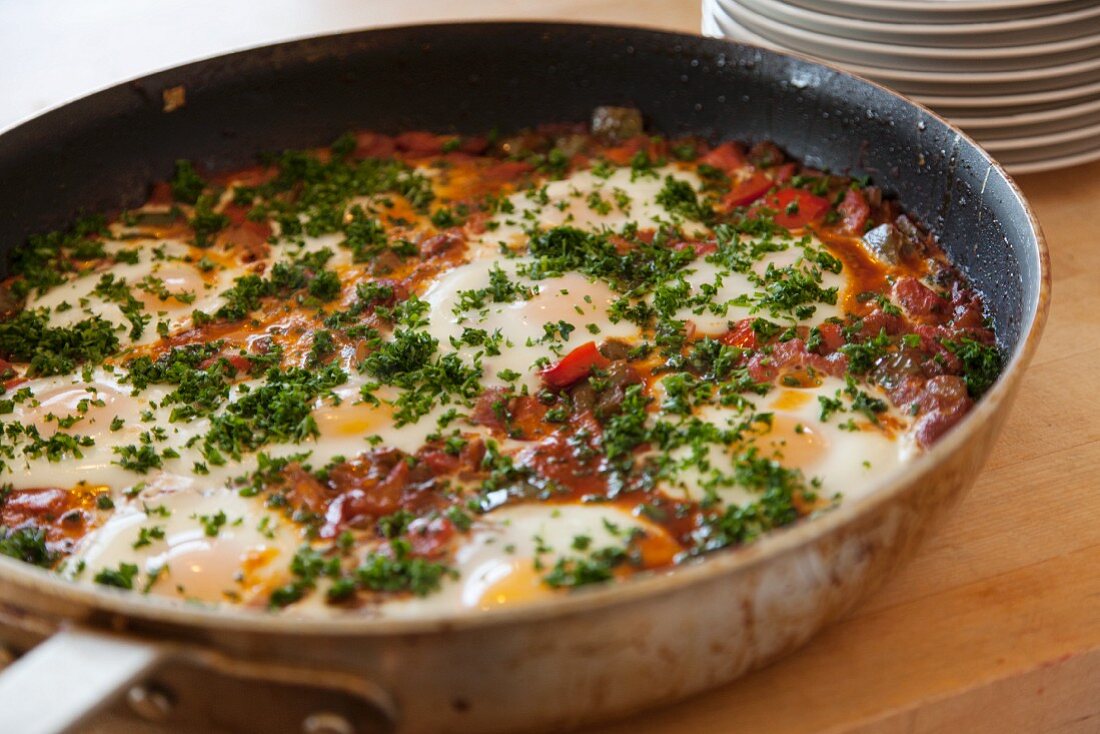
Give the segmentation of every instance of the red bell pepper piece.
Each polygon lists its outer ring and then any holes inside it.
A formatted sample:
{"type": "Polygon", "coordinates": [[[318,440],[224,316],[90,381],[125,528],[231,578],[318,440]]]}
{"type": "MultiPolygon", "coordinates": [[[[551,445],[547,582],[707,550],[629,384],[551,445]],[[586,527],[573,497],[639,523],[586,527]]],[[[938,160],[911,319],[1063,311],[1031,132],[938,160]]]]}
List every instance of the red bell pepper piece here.
{"type": "Polygon", "coordinates": [[[724,344],[744,349],[755,349],[757,345],[756,334],[752,325],[754,319],[743,319],[736,324],[733,328],[719,337],[718,341],[724,344]]]}
{"type": "Polygon", "coordinates": [[[800,228],[824,215],[829,207],[829,200],[816,196],[802,189],[792,188],[784,188],[769,196],[764,201],[762,205],[776,212],[774,220],[778,225],[790,229],[800,228]]]}
{"type": "Polygon", "coordinates": [[[610,365],[610,361],[601,354],[592,340],[577,347],[562,358],[554,365],[541,371],[540,375],[547,386],[556,389],[566,388],[587,377],[594,368],[603,369],[610,365]]]}
{"type": "Polygon", "coordinates": [[[726,208],[741,206],[754,202],[766,193],[773,185],[773,181],[761,172],[754,172],[751,177],[733,186],[728,194],[723,197],[722,202],[726,208]]]}
{"type": "Polygon", "coordinates": [[[747,163],[740,145],[732,142],[725,142],[711,150],[699,159],[699,163],[708,165],[721,170],[727,174],[745,167],[747,163]]]}

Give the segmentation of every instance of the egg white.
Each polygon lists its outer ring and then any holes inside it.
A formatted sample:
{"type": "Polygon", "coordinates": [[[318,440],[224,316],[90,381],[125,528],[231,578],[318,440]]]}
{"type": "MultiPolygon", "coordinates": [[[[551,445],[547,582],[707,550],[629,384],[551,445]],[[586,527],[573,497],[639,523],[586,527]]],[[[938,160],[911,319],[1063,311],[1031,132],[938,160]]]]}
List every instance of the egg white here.
{"type": "MultiPolygon", "coordinates": [[[[231,480],[257,468],[255,453],[196,475],[195,464],[205,463],[199,445],[211,421],[170,422],[173,405],[161,404],[173,386],[152,385],[136,396],[118,372],[102,366],[84,375],[31,379],[23,385],[34,394],[2,419],[33,425],[46,437],[56,429],[58,418],[80,415],[68,433],[91,437],[95,444],[54,463],[45,458],[13,460],[3,480],[18,488],[87,484],[110,487],[117,508],[103,526],[88,534],[64,568],[85,581],[101,570],[133,562],[140,570],[136,584],[150,592],[205,603],[258,603],[288,577],[288,562],[303,541],[300,528],[257,498],[241,497],[231,480]],[[167,432],[158,449],[172,446],[180,455],[141,476],[120,467],[116,449],[140,443],[141,435],[157,425],[167,432]],[[199,518],[224,512],[228,522],[209,536],[199,518]],[[142,528],[163,532],[164,537],[134,548],[142,528]],[[126,419],[112,428],[115,416],[126,419]]],[[[465,362],[481,364],[483,386],[539,390],[541,370],[585,342],[636,341],[642,336],[635,323],[610,320],[608,309],[622,296],[605,283],[575,272],[537,280],[524,275],[531,258],[501,255],[501,248],[519,250],[531,229],[565,225],[616,232],[628,224],[653,229],[677,218],[654,201],[668,175],[699,188],[695,174],[667,165],[650,177],[620,167],[604,179],[588,170],[509,197],[510,209],[494,215],[483,233],[471,236],[465,262],[420,285],[418,296],[429,304],[428,331],[444,351],[456,351],[465,362]],[[494,267],[523,288],[529,296],[461,311],[462,293],[487,288],[494,267]],[[500,340],[502,353],[462,342],[467,329],[480,329],[500,340]],[[609,205],[606,209],[592,206],[593,197],[609,205]]],[[[555,593],[541,581],[555,557],[583,555],[572,546],[578,535],[590,538],[591,550],[624,542],[611,528],[638,529],[658,539],[665,531],[616,505],[507,505],[480,517],[452,559],[457,576],[445,579],[441,590],[427,597],[395,598],[370,606],[374,613],[398,617],[459,613],[535,601],[555,593]]],[[[818,483],[819,496],[858,499],[879,478],[899,469],[914,451],[900,429],[892,432],[856,416],[859,430],[842,430],[849,413],[822,420],[820,398],[834,398],[844,383],[825,377],[817,387],[775,388],[767,397],[752,397],[757,412],[772,414],[770,428],[757,424],[748,439],[763,455],[783,462],[818,483]]],[[[359,389],[371,378],[351,370],[348,382],[334,389],[340,400],[318,399],[313,413],[320,435],[297,444],[268,445],[263,451],[275,457],[307,452],[314,468],[368,450],[373,439],[411,454],[421,448],[453,408],[464,414],[469,406],[441,403],[416,422],[396,426],[391,405],[399,392],[385,385],[373,391],[380,404],[362,402],[359,389]]],[[[190,327],[192,310],[213,313],[224,301],[221,295],[254,266],[221,262],[214,268],[200,269],[188,244],[170,239],[137,247],[138,263],[115,265],[109,272],[133,286],[147,278],[159,278],[169,291],[190,293],[194,300],[163,299],[133,288],[153,319],[136,345],[155,343],[159,321],[173,332],[190,327]]],[[[768,315],[728,301],[755,288],[747,277],[699,257],[682,274],[693,295],[713,285],[722,313],[685,307],[673,316],[691,322],[698,333],[717,337],[739,319],[768,315]]],[[[66,326],[96,314],[116,324],[121,344],[130,346],[129,323],[118,306],[93,294],[101,273],[89,273],[28,299],[27,308],[48,308],[53,324],[66,326]]],[[[327,248],[334,253],[328,267],[350,267],[352,255],[333,234],[294,244],[273,244],[268,265],[327,248]]],[[[700,500],[707,473],[688,461],[690,448],[674,450],[672,460],[685,464],[660,488],[669,498],[700,500]]],[[[753,273],[799,264],[804,249],[794,242],[754,263],[753,273]]],[[[747,415],[711,406],[698,409],[697,417],[729,428],[747,415]]],[[[745,505],[760,498],[742,487],[720,487],[716,494],[723,505],[745,505]]],[[[707,458],[717,469],[729,472],[734,453],[727,447],[710,445],[707,458]]],[[[298,614],[331,614],[320,593],[293,607],[298,614]]],[[[846,273],[824,273],[822,287],[836,287],[840,304],[850,284],[846,273]]],[[[839,306],[820,302],[803,325],[842,315],[839,306]]],[[[904,429],[908,420],[891,407],[890,425],[904,429]]],[[[251,378],[234,387],[233,396],[262,382],[251,378]]],[[[111,241],[107,250],[134,249],[133,242],[111,241]]],[[[463,432],[489,433],[459,420],[463,432]]],[[[505,438],[505,451],[521,444],[505,438]]],[[[691,234],[693,224],[676,220],[691,234]]]]}

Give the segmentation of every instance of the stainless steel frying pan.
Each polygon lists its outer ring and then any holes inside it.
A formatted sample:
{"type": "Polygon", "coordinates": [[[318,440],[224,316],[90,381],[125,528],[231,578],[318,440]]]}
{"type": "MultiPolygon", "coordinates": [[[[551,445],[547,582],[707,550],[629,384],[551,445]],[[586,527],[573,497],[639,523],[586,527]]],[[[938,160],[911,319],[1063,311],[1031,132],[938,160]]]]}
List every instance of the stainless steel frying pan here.
{"type": "Polygon", "coordinates": [[[982,150],[940,118],[869,82],[806,60],[722,41],[636,29],[527,23],[420,26],[332,36],[250,50],[147,76],[65,105],[0,134],[0,250],[7,252],[30,233],[61,225],[78,211],[135,206],[180,156],[214,169],[248,165],[259,151],[321,144],[350,128],[482,131],[585,118],[597,104],[627,104],[644,110],[654,130],[754,141],[768,138],[811,165],[870,176],[939,237],[945,249],[985,296],[1010,361],[1004,374],[961,425],[899,476],[824,516],[669,572],[499,612],[419,621],[381,621],[348,616],[324,621],[198,608],[64,581],[34,568],[0,557],[0,637],[11,651],[31,650],[0,675],[0,732],[54,732],[77,726],[103,731],[362,732],[556,731],[683,697],[731,679],[795,648],[895,571],[937,519],[949,512],[980,470],[1038,340],[1049,300],[1049,267],[1039,224],[1011,180],[982,150]]]}

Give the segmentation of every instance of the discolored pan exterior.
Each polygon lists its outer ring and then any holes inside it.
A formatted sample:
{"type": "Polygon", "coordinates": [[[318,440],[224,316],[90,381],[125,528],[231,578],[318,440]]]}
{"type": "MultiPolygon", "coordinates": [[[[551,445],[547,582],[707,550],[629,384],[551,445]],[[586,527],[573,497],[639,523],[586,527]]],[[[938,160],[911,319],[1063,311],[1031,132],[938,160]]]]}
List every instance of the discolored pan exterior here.
{"type": "Polygon", "coordinates": [[[771,140],[810,165],[871,178],[925,224],[983,295],[1010,361],[1000,380],[964,421],[898,479],[824,516],[666,574],[490,614],[424,621],[312,620],[185,608],[148,598],[77,586],[0,557],[0,624],[9,640],[26,646],[65,621],[212,648],[237,659],[271,661],[353,673],[379,686],[400,732],[555,730],[690,695],[791,651],[889,575],[971,484],[987,455],[1040,334],[1049,299],[1049,269],[1039,226],[1012,181],[972,142],[934,115],[862,79],[808,61],[727,42],[634,29],[544,24],[473,24],[386,29],[282,44],[203,61],[115,87],[67,105],[0,134],[0,248],[7,251],[31,233],[58,226],[81,210],[117,209],[143,201],[150,181],[166,178],[175,159],[186,156],[213,170],[247,165],[259,151],[323,144],[349,128],[472,132],[582,119],[598,104],[631,105],[644,110],[652,130],[750,141],[771,140]]]}

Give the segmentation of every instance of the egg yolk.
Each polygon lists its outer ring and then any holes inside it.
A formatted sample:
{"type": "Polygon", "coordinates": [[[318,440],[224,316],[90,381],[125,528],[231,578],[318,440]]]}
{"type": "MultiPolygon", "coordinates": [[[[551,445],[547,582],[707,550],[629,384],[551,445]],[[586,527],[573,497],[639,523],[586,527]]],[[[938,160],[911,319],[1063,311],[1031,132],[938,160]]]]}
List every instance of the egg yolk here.
{"type": "Polygon", "coordinates": [[[778,414],[773,417],[769,430],[756,441],[766,455],[780,458],[784,465],[800,469],[804,471],[822,461],[826,456],[829,443],[821,433],[792,416],[778,414]]]}
{"type": "Polygon", "coordinates": [[[783,390],[776,399],[772,402],[772,408],[776,410],[787,411],[793,412],[808,403],[812,399],[812,394],[804,391],[790,390],[783,390]]]}
{"type": "Polygon", "coordinates": [[[154,287],[133,289],[133,294],[145,307],[150,313],[167,312],[193,309],[192,304],[179,299],[176,295],[181,295],[188,301],[187,294],[192,296],[199,295],[205,290],[204,282],[200,274],[194,268],[184,264],[171,264],[157,270],[153,277],[160,280],[154,287]]]}
{"type": "Polygon", "coordinates": [[[168,536],[168,550],[147,559],[146,567],[151,574],[161,569],[149,591],[164,595],[212,602],[223,600],[227,594],[239,595],[250,587],[262,586],[261,572],[280,552],[275,548],[248,548],[236,537],[226,534],[213,538],[202,535],[202,531],[189,531],[168,536]]]}
{"type": "Polygon", "coordinates": [[[325,405],[314,410],[313,415],[322,438],[347,437],[363,436],[375,431],[380,427],[392,422],[392,408],[385,404],[377,405],[366,403],[354,403],[349,400],[345,400],[338,405],[325,405]]]}
{"type": "Polygon", "coordinates": [[[541,575],[535,570],[532,558],[512,558],[501,560],[495,560],[483,565],[474,572],[465,586],[463,597],[464,605],[484,610],[535,600],[554,594],[554,590],[544,584],[541,575]]]}
{"type": "Polygon", "coordinates": [[[664,566],[671,564],[676,555],[684,549],[665,529],[647,522],[644,526],[645,533],[635,540],[635,544],[642,557],[642,565],[647,568],[652,568],[664,566]]]}

